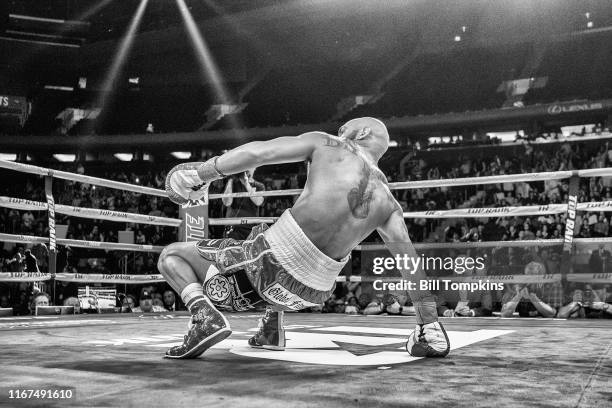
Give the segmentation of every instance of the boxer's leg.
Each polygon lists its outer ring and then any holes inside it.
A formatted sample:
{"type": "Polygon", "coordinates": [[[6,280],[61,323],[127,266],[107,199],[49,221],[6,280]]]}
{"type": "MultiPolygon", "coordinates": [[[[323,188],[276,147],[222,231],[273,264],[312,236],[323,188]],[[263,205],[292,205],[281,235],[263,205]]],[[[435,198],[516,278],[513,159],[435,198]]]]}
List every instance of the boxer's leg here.
{"type": "Polygon", "coordinates": [[[202,300],[204,296],[202,285],[204,281],[206,272],[214,262],[201,256],[196,247],[196,242],[177,242],[166,247],[159,256],[158,265],[159,271],[174,290],[181,295],[183,301],[189,310],[191,304],[198,300],[202,300]]]}
{"type": "Polygon", "coordinates": [[[229,323],[204,294],[202,286],[207,269],[215,263],[210,259],[203,257],[196,247],[196,243],[192,242],[172,244],[165,248],[158,261],[158,268],[169,284],[178,292],[191,313],[191,325],[182,345],[170,348],[166,353],[166,358],[195,358],[212,346],[231,335],[229,323]]]}

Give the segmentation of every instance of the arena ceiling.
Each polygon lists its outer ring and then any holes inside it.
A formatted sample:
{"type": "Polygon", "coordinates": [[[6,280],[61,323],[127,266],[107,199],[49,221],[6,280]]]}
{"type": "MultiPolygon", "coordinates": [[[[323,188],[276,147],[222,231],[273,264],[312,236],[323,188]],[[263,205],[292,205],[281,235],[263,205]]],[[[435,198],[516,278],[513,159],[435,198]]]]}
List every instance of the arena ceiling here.
{"type": "MultiPolygon", "coordinates": [[[[413,52],[443,53],[458,47],[503,47],[507,44],[521,42],[553,41],[594,31],[609,30],[612,25],[612,11],[607,0],[464,0],[458,1],[426,0],[184,0],[206,41],[225,81],[246,83],[265,67],[269,67],[326,65],[392,66],[413,52]],[[593,21],[595,27],[587,30],[586,21],[593,21]],[[462,42],[453,41],[458,34],[462,42]]],[[[35,97],[45,85],[75,86],[79,78],[87,78],[87,91],[81,100],[86,104],[93,102],[104,88],[104,79],[118,47],[141,0],[11,0],[4,3],[4,15],[22,15],[48,19],[84,21],[88,24],[82,43],[76,48],[15,40],[4,25],[0,30],[0,93],[35,97]]],[[[149,0],[132,49],[127,56],[120,83],[126,88],[126,77],[139,77],[141,86],[159,91],[159,98],[166,98],[172,104],[172,97],[186,87],[207,86],[211,80],[202,71],[177,7],[178,0],[149,0]]]]}
{"type": "MultiPolygon", "coordinates": [[[[235,65],[237,56],[252,58],[242,64],[253,65],[252,61],[269,64],[343,63],[347,64],[387,63],[389,59],[399,58],[417,43],[426,51],[442,51],[455,46],[453,38],[460,34],[464,45],[499,45],[506,42],[535,41],[585,30],[587,20],[593,20],[596,29],[605,29],[612,24],[612,11],[607,0],[464,0],[460,1],[390,0],[185,0],[191,13],[224,71],[224,64],[235,65]]],[[[29,42],[17,41],[8,33],[0,34],[0,51],[5,57],[0,63],[2,82],[31,83],[33,77],[38,81],[74,81],[76,76],[98,77],[106,68],[138,5],[141,0],[9,0],[5,14],[34,16],[39,18],[84,21],[89,23],[83,44],[77,48],[52,46],[29,42]]],[[[166,82],[184,76],[186,82],[197,80],[197,66],[175,0],[150,0],[138,31],[138,36],[127,66],[135,75],[162,72],[157,83],[166,82]],[[164,64],[172,66],[158,70],[164,64]]]]}

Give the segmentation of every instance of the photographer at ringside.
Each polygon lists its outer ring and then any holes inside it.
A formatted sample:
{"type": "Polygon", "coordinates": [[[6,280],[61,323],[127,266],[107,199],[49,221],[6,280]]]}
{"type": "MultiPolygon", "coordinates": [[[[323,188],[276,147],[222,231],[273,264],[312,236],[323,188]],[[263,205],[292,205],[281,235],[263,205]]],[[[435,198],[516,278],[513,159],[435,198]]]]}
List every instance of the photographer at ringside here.
{"type": "MultiPolygon", "coordinates": [[[[257,196],[255,197],[223,198],[222,201],[226,208],[225,217],[258,217],[260,212],[259,209],[262,205],[265,197],[257,196]]],[[[241,173],[237,174],[229,178],[225,187],[224,194],[245,192],[252,193],[258,191],[265,191],[265,186],[253,178],[255,169],[251,169],[241,173]]],[[[254,225],[248,224],[241,224],[239,225],[228,225],[225,229],[224,234],[224,238],[232,238],[238,240],[242,240],[246,239],[254,225]]]]}

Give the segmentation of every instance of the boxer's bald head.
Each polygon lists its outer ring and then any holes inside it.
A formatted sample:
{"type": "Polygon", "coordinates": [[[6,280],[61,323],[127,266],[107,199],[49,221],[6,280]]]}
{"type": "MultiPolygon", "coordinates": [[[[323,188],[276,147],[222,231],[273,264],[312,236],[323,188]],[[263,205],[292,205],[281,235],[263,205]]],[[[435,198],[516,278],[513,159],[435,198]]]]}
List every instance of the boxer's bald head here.
{"type": "Polygon", "coordinates": [[[382,157],[387,150],[389,145],[389,135],[386,127],[382,121],[371,117],[363,117],[350,120],[343,125],[338,132],[338,136],[345,139],[353,140],[371,154],[372,158],[377,161],[382,157]]]}

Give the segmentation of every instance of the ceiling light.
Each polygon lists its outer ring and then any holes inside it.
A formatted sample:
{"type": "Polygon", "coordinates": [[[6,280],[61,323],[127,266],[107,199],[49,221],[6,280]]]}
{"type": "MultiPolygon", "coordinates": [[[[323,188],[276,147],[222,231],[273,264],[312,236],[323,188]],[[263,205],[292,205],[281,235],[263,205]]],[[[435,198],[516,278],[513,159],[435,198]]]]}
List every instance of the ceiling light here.
{"type": "Polygon", "coordinates": [[[0,160],[11,161],[15,161],[17,157],[17,154],[8,153],[0,153],[0,160]]]}
{"type": "Polygon", "coordinates": [[[131,153],[116,153],[115,152],[114,157],[121,161],[131,161],[133,158],[133,154],[131,153]]]}
{"type": "Polygon", "coordinates": [[[171,152],[171,155],[176,158],[182,160],[186,160],[191,158],[191,152],[184,152],[178,151],[176,152],[171,152]]]}
{"type": "Polygon", "coordinates": [[[53,157],[57,160],[61,162],[74,162],[76,158],[76,155],[74,154],[53,154],[53,157]]]}

